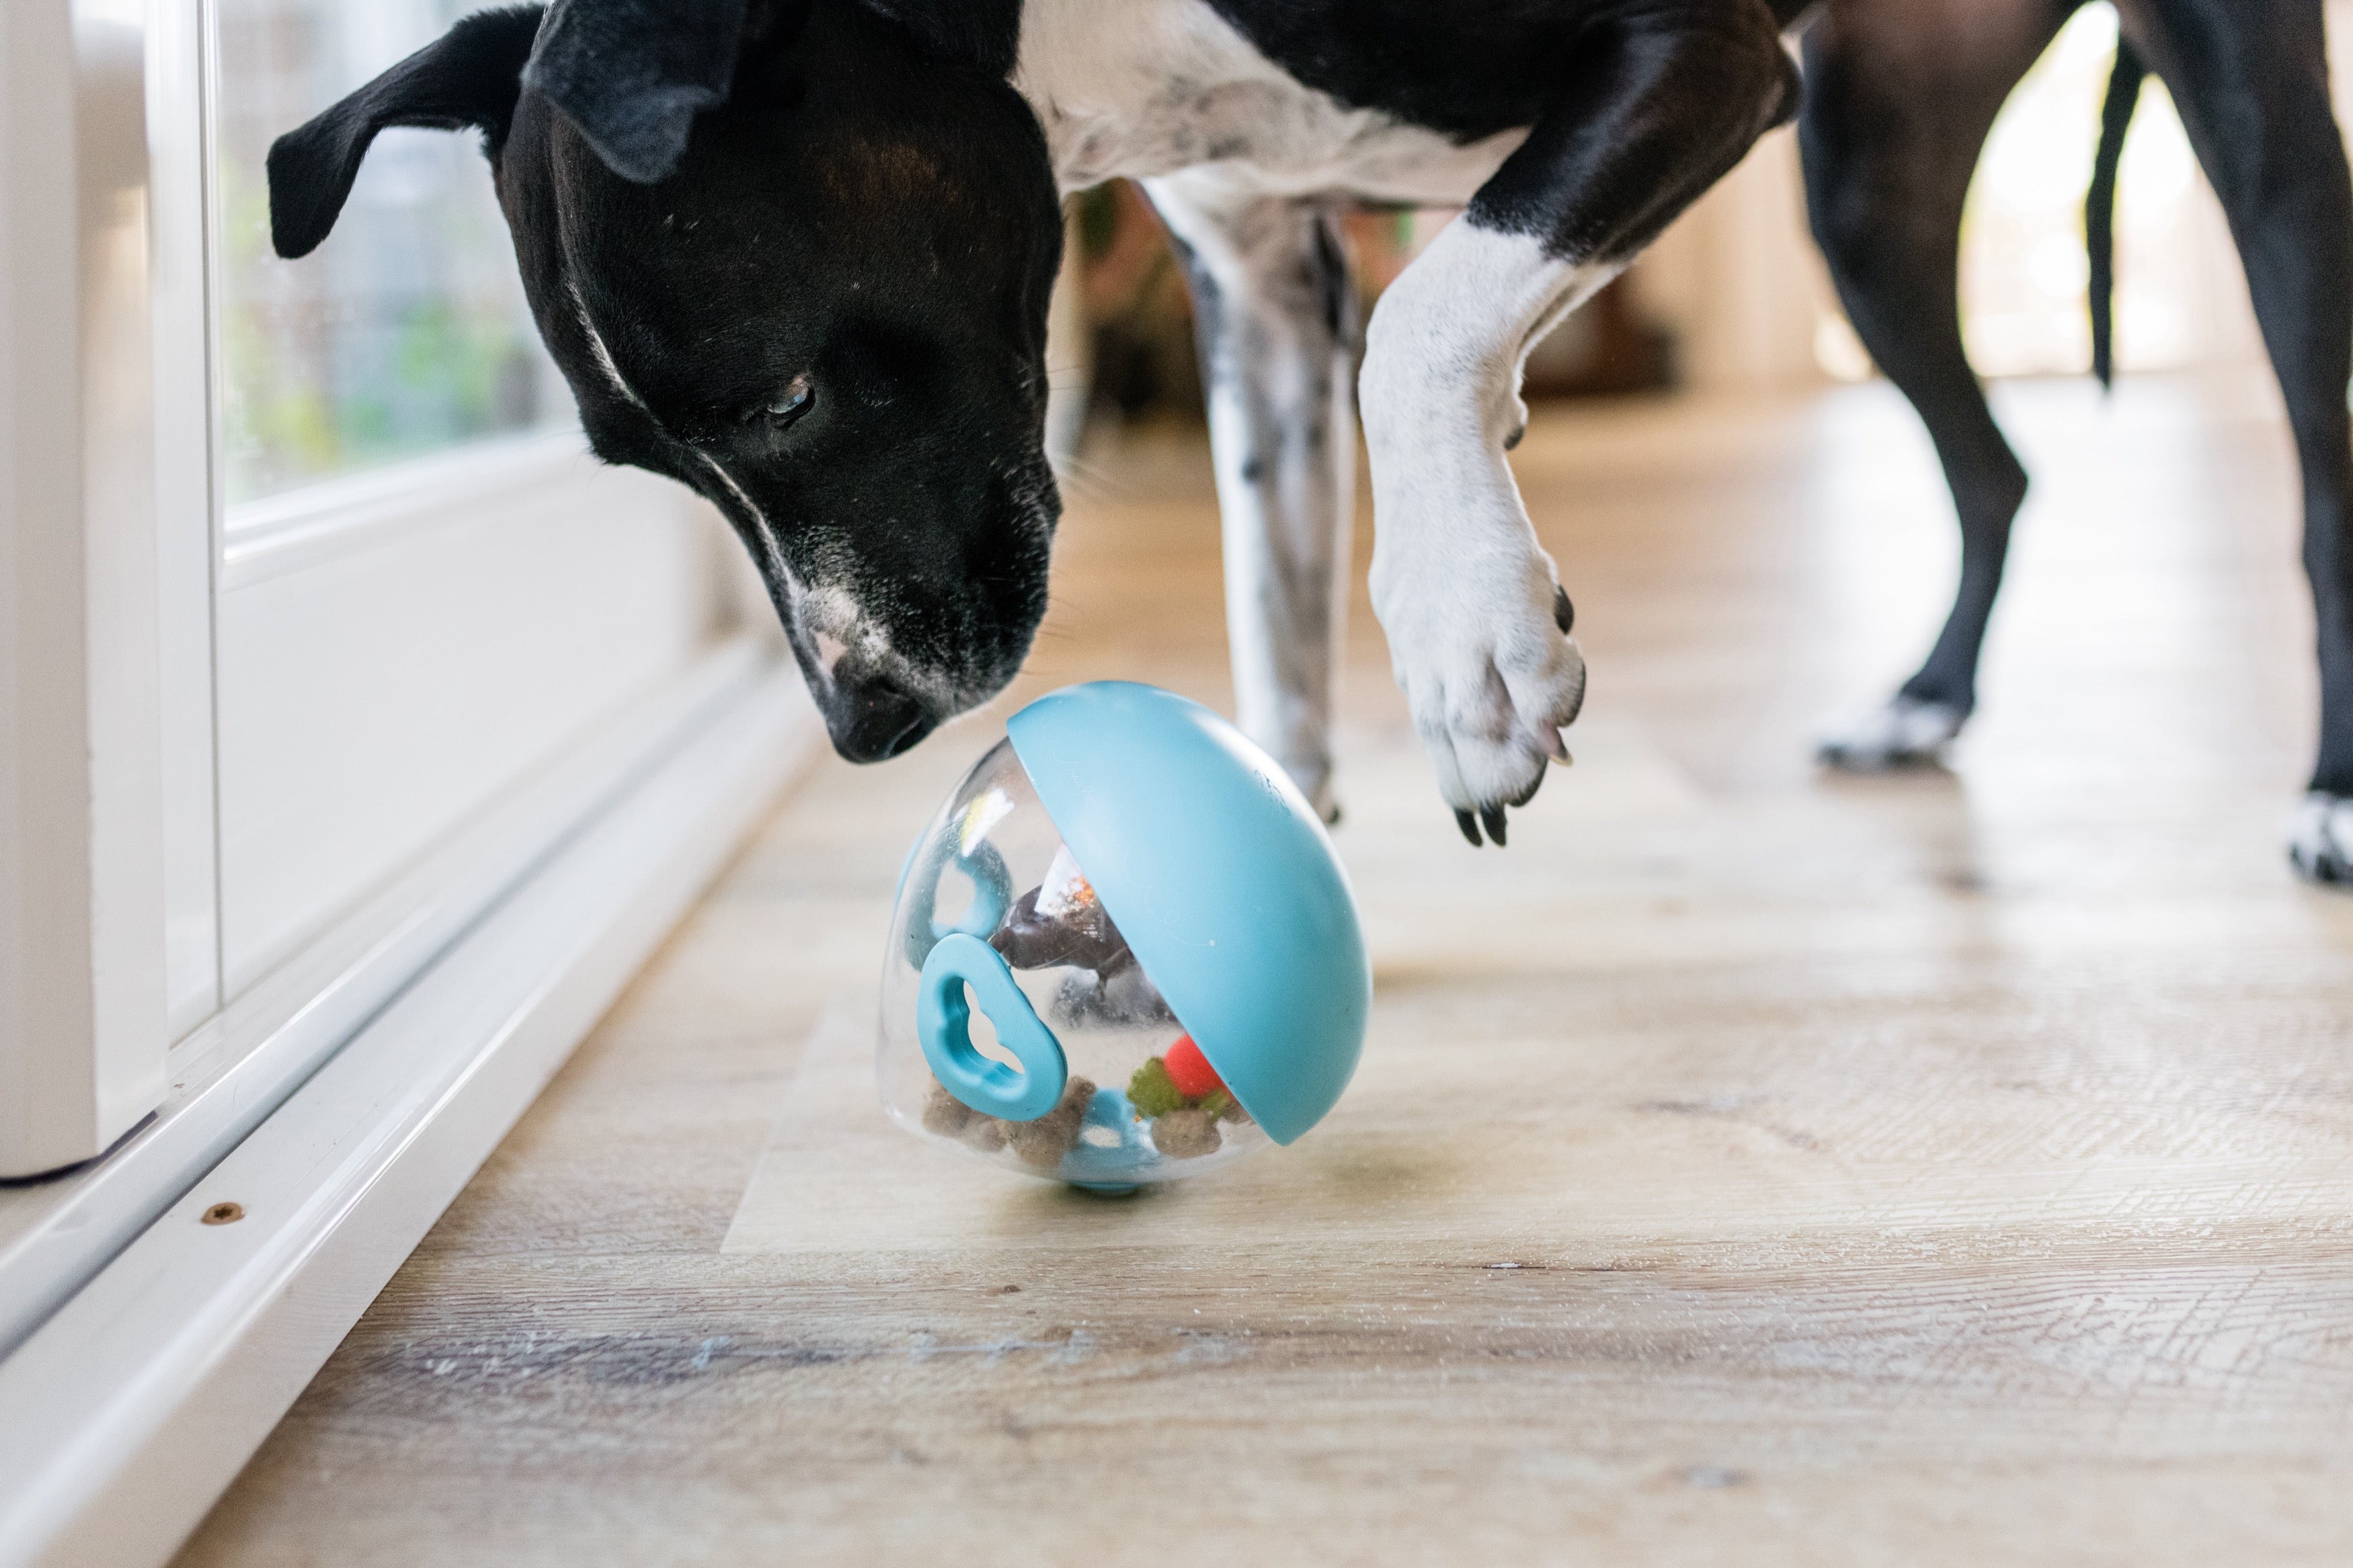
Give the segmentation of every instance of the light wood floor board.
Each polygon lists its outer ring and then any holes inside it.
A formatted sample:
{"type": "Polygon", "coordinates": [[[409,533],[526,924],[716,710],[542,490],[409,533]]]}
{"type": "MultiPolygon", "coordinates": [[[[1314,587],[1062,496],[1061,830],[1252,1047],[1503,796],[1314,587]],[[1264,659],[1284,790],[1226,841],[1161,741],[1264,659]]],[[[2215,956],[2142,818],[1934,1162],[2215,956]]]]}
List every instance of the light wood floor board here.
{"type": "Polygon", "coordinates": [[[888,900],[904,845],[1016,701],[1071,679],[1131,676],[1226,701],[1215,517],[1204,451],[1173,437],[1098,452],[1072,489],[1049,626],[1015,696],[889,766],[813,774],[420,1247],[183,1554],[185,1568],[260,1565],[1328,1563],[2261,1564],[2353,1562],[2353,900],[2295,885],[2280,848],[2310,736],[2312,686],[2287,440],[2261,386],[2139,381],[2105,405],[2085,387],[2035,384],[2004,394],[2037,478],[1975,725],[1948,773],[1824,778],[1807,761],[1810,724],[1892,684],[1932,631],[1954,553],[1926,443],[1883,386],[1782,405],[1546,408],[1515,460],[1577,603],[1595,692],[1573,749],[1499,852],[1463,847],[1427,777],[1358,590],[1338,837],[1364,903],[1377,968],[1377,1016],[1359,1079],[1324,1128],[1199,1184],[1112,1202],[997,1175],[897,1134],[872,1103],[869,1013],[888,900]]]}

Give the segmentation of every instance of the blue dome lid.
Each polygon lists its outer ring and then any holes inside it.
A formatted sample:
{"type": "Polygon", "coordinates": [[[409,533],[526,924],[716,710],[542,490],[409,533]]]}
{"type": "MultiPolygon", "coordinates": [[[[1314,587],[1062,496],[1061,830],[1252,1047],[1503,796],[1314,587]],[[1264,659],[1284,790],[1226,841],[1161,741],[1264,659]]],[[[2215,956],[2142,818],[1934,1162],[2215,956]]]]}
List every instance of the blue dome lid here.
{"type": "Polygon", "coordinates": [[[1063,840],[1170,1008],[1245,1110],[1279,1143],[1289,1144],[1328,1113],[1352,1079],[1368,1020],[1372,978],[1353,895],[1327,834],[1295,785],[1261,750],[1208,708],[1150,685],[1099,681],[1063,689],[1024,707],[1007,724],[1013,748],[1063,840]]]}

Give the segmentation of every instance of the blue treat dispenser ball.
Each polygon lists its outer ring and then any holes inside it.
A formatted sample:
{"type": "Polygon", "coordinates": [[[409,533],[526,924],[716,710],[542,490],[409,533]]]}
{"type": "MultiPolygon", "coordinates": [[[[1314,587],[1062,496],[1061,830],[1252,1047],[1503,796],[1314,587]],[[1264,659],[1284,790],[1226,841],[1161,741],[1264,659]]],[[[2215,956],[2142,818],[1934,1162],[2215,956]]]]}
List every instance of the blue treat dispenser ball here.
{"type": "Polygon", "coordinates": [[[1010,1170],[1103,1191],[1202,1173],[1270,1142],[1288,1145],[1321,1120],[1348,1085],[1360,1052],[1370,1005],[1370,973],[1354,898],[1329,838],[1302,795],[1269,757],[1208,708],[1148,685],[1103,681],[1060,689],[1018,711],[1000,742],[966,774],[910,854],[901,881],[885,955],[879,1043],[879,1080],[885,1108],[902,1126],[1010,1170]]]}

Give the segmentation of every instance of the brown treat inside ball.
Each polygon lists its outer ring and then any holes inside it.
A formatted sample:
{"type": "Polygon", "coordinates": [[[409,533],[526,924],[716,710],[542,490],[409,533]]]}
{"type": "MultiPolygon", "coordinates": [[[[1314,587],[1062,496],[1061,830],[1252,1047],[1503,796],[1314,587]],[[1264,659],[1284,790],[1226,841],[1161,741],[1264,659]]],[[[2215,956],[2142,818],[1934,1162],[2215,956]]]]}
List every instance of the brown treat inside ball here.
{"type": "Polygon", "coordinates": [[[978,1114],[955,1096],[943,1085],[934,1080],[923,1108],[921,1123],[927,1131],[944,1137],[955,1137],[964,1133],[968,1123],[978,1114]]]}
{"type": "Polygon", "coordinates": [[[1097,1086],[1082,1077],[1069,1079],[1064,1095],[1053,1110],[1029,1121],[1008,1124],[1011,1144],[1018,1157],[1034,1168],[1055,1169],[1079,1141],[1084,1118],[1097,1086]]]}
{"type": "Polygon", "coordinates": [[[1248,1124],[1252,1120],[1229,1091],[1222,1088],[1201,1099],[1198,1107],[1217,1121],[1248,1124]]]}
{"type": "Polygon", "coordinates": [[[1151,1136],[1155,1146],[1162,1154],[1177,1160],[1205,1156],[1219,1149],[1222,1139],[1213,1117],[1200,1109],[1186,1109],[1168,1112],[1152,1121],[1151,1136]]]}
{"type": "Polygon", "coordinates": [[[1056,965],[1071,965],[1104,973],[1115,973],[1133,960],[1126,942],[1098,901],[1056,915],[1040,915],[1038,907],[1043,888],[1025,892],[1013,905],[988,942],[1016,969],[1028,970],[1056,965]]]}
{"type": "Polygon", "coordinates": [[[1008,1142],[1008,1123],[976,1113],[962,1131],[963,1141],[969,1146],[984,1153],[994,1153],[1004,1149],[1008,1142]]]}

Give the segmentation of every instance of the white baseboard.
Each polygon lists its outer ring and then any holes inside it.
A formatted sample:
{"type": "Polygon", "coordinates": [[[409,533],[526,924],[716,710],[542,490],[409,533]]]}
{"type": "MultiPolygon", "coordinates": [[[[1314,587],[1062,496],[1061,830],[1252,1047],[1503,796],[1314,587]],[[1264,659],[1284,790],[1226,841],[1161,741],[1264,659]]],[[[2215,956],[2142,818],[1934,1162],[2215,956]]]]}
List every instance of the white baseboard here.
{"type": "Polygon", "coordinates": [[[653,769],[549,856],[0,1363],[0,1568],[39,1563],[132,1568],[164,1563],[192,1530],[389,1278],[741,840],[820,733],[797,675],[786,666],[748,682],[653,769]],[[226,1202],[243,1207],[234,1224],[205,1225],[205,1211],[226,1202]]]}
{"type": "Polygon", "coordinates": [[[103,1158],[58,1178],[0,1189],[0,1358],[4,1358],[243,1139],[429,963],[542,862],[764,679],[774,656],[757,638],[745,635],[725,642],[596,726],[408,866],[171,1050],[172,1090],[154,1116],[103,1158]]]}

